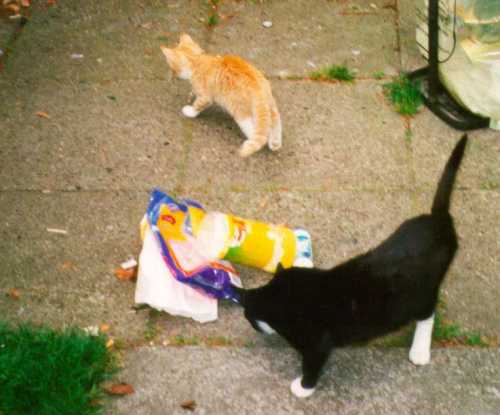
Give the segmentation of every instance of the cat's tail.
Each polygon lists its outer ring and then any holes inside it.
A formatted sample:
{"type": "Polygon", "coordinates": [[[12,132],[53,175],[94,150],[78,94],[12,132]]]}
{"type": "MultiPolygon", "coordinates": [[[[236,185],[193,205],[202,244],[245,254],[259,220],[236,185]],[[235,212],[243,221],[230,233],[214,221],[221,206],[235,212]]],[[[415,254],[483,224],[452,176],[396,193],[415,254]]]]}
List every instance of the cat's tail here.
{"type": "Polygon", "coordinates": [[[271,97],[271,125],[272,123],[268,144],[269,150],[276,151],[282,147],[282,129],[281,118],[275,101],[273,97],[271,97]]]}
{"type": "Polygon", "coordinates": [[[451,196],[456,176],[460,166],[468,139],[467,134],[464,134],[455,147],[445,167],[439,182],[437,190],[434,199],[431,211],[434,214],[448,212],[449,210],[451,196]]]}

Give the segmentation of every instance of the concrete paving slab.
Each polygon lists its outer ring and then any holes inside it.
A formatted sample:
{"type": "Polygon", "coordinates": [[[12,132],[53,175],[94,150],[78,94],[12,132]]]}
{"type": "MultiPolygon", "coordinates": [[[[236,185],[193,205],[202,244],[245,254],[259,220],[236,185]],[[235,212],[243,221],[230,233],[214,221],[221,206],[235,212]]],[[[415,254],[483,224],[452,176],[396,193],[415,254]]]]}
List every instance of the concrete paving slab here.
{"type": "Polygon", "coordinates": [[[394,25],[396,15],[392,7],[383,7],[395,2],[333,2],[325,0],[312,2],[302,1],[279,1],[256,4],[249,2],[227,2],[222,9],[223,13],[232,18],[213,28],[209,50],[213,53],[228,53],[240,55],[256,65],[268,75],[277,76],[283,73],[296,76],[307,76],[313,71],[327,65],[345,65],[352,69],[358,69],[360,76],[370,76],[377,71],[386,70],[393,71],[399,67],[397,49],[397,37],[394,25]],[[273,25],[270,29],[262,26],[264,20],[272,21],[273,25]]]}
{"type": "Polygon", "coordinates": [[[16,50],[25,51],[10,58],[6,69],[18,79],[32,81],[44,79],[79,82],[89,82],[106,80],[145,79],[164,79],[166,75],[166,65],[159,48],[160,44],[177,41],[177,33],[187,29],[203,39],[207,26],[199,20],[204,18],[206,6],[186,7],[182,1],[172,1],[167,3],[158,1],[122,1],[109,2],[85,1],[58,5],[36,13],[23,30],[23,34],[16,43],[16,50]],[[75,59],[74,54],[82,56],[75,59]],[[41,65],[32,65],[36,61],[41,65]]]}
{"type": "Polygon", "coordinates": [[[186,414],[180,403],[193,399],[196,404],[195,414],[320,414],[328,413],[343,414],[440,414],[467,415],[471,414],[496,415],[500,404],[500,351],[491,349],[434,349],[431,365],[416,368],[407,359],[407,349],[349,349],[335,351],[327,366],[315,396],[302,400],[296,398],[289,392],[289,384],[300,372],[298,356],[289,349],[257,348],[238,349],[182,347],[178,348],[141,348],[126,354],[121,379],[134,386],[136,393],[116,400],[111,414],[186,414]]]}
{"type": "Polygon", "coordinates": [[[4,118],[6,130],[1,131],[0,150],[4,160],[0,169],[0,188],[5,190],[18,189],[47,189],[51,190],[82,189],[127,189],[135,191],[167,183],[174,187],[182,169],[187,149],[186,122],[181,115],[177,97],[189,94],[186,85],[159,81],[147,83],[134,82],[113,82],[102,84],[68,84],[44,81],[30,87],[9,89],[11,93],[6,92],[5,106],[9,109],[4,118]],[[39,110],[47,113],[50,118],[40,118],[36,114],[39,110]]]}
{"type": "Polygon", "coordinates": [[[148,203],[148,192],[62,192],[47,194],[36,192],[5,192],[0,192],[0,209],[2,216],[0,223],[0,249],[2,260],[2,267],[0,271],[0,315],[11,321],[32,321],[60,327],[64,325],[76,325],[83,327],[105,323],[110,324],[114,334],[132,340],[141,339],[146,324],[143,315],[131,311],[135,286],[131,283],[119,281],[113,273],[120,263],[137,254],[140,247],[138,224],[148,203]],[[20,290],[21,298],[17,301],[5,295],[12,287],[20,290]],[[66,230],[67,234],[50,233],[47,228],[66,230]]]}
{"type": "MultiPolygon", "coordinates": [[[[494,207],[500,206],[500,192],[480,190],[470,191],[459,190],[454,193],[451,211],[454,217],[460,245],[460,249],[456,257],[444,284],[442,295],[446,305],[446,316],[451,320],[467,330],[476,332],[500,339],[500,316],[498,312],[500,285],[498,274],[500,266],[500,210],[494,207]]],[[[417,196],[417,203],[422,206],[432,204],[433,193],[425,192],[417,196]]]]}
{"type": "MultiPolygon", "coordinates": [[[[411,121],[412,135],[411,142],[415,172],[415,178],[417,187],[425,189],[430,186],[434,189],[443,168],[454,146],[463,133],[451,128],[425,108],[411,121]]],[[[500,132],[487,129],[469,133],[470,140],[457,182],[458,187],[478,189],[498,189],[500,185],[500,132]]]]}
{"type": "Polygon", "coordinates": [[[410,158],[404,138],[404,124],[401,118],[387,106],[378,84],[369,82],[358,82],[352,85],[334,84],[304,81],[296,82],[273,81],[273,88],[282,117],[283,129],[283,148],[274,153],[266,148],[246,159],[239,158],[237,152],[244,139],[235,122],[224,113],[209,111],[190,121],[193,137],[186,173],[186,185],[204,187],[210,184],[210,177],[216,178],[218,186],[237,186],[244,189],[264,189],[284,187],[294,189],[374,189],[383,183],[384,188],[399,188],[408,186],[410,180],[407,163],[410,158]],[[200,171],[211,171],[211,176],[199,174],[200,171]]]}
{"type": "Polygon", "coordinates": [[[398,28],[400,48],[401,64],[401,69],[406,72],[409,72],[420,68],[426,66],[427,62],[421,54],[417,46],[416,39],[417,15],[417,9],[422,7],[423,2],[417,2],[413,0],[398,0],[398,28]]]}

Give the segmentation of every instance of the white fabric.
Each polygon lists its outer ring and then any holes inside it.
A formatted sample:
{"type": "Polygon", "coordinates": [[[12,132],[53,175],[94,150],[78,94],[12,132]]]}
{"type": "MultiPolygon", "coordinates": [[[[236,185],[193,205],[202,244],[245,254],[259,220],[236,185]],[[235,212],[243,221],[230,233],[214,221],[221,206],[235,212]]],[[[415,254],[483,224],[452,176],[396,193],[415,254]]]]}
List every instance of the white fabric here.
{"type": "Polygon", "coordinates": [[[205,322],[212,321],[217,319],[217,300],[204,295],[187,285],[176,280],[170,272],[161,255],[160,248],[156,239],[151,230],[147,228],[144,235],[143,247],[139,259],[138,275],[134,301],[138,304],[146,304],[158,310],[167,312],[167,313],[191,318],[199,322],[205,322]]]}
{"type": "MultiPolygon", "coordinates": [[[[444,63],[439,65],[440,78],[446,88],[460,104],[474,113],[490,119],[490,128],[500,129],[500,9],[497,4],[498,0],[446,0],[440,2],[440,17],[439,46],[439,60],[444,63]],[[456,38],[451,35],[456,31],[456,38]]],[[[423,19],[418,26],[416,32],[417,44],[423,56],[427,59],[428,55],[426,48],[428,44],[428,24],[423,19]]],[[[426,17],[428,8],[428,0],[419,0],[418,8],[426,17]]]]}

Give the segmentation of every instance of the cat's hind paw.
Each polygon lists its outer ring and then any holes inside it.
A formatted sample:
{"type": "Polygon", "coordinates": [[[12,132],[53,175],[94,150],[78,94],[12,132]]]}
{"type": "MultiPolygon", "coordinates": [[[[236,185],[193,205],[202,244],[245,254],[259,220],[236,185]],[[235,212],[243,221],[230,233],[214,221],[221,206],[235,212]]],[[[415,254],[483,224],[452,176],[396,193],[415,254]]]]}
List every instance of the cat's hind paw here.
{"type": "Polygon", "coordinates": [[[268,141],[268,147],[271,151],[275,151],[279,150],[282,146],[282,142],[281,138],[277,138],[273,137],[268,141]]]}
{"type": "Polygon", "coordinates": [[[419,366],[426,365],[430,363],[430,350],[422,348],[413,347],[410,349],[409,356],[409,360],[414,364],[419,366]]]}
{"type": "Polygon", "coordinates": [[[271,151],[275,151],[279,150],[282,146],[281,140],[280,142],[276,142],[270,141],[268,142],[268,146],[271,151]]]}
{"type": "Polygon", "coordinates": [[[315,388],[304,388],[302,385],[302,377],[298,377],[292,382],[290,387],[291,391],[296,397],[301,398],[305,398],[309,397],[315,392],[315,388]]]}
{"type": "Polygon", "coordinates": [[[196,111],[193,106],[189,105],[187,105],[182,108],[182,113],[187,117],[192,118],[194,118],[200,113],[196,111]]]}
{"type": "Polygon", "coordinates": [[[252,140],[246,140],[241,147],[239,151],[239,155],[244,158],[249,156],[259,150],[261,147],[256,141],[252,140]]]}

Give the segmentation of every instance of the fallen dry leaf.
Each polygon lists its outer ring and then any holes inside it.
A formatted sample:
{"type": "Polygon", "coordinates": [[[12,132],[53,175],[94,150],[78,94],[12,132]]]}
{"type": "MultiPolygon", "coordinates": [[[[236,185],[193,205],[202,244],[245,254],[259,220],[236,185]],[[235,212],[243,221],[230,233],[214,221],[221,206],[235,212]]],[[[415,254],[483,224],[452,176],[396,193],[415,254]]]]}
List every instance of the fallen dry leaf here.
{"type": "Polygon", "coordinates": [[[187,400],[183,402],[180,405],[182,408],[187,410],[194,411],[196,407],[196,402],[193,400],[187,400]]]}
{"type": "Polygon", "coordinates": [[[114,271],[115,276],[119,279],[124,281],[129,280],[127,281],[134,280],[137,276],[137,267],[133,267],[128,269],[118,268],[114,271]]]}
{"type": "Polygon", "coordinates": [[[47,0],[47,4],[48,6],[52,6],[56,4],[56,0],[47,0]]]}
{"type": "Polygon", "coordinates": [[[38,111],[37,113],[36,111],[36,115],[41,118],[45,118],[49,119],[50,117],[47,112],[42,111],[38,111]]]}
{"type": "Polygon", "coordinates": [[[267,197],[266,197],[262,199],[261,200],[259,204],[259,206],[262,210],[262,208],[266,207],[269,201],[267,197]]]}
{"type": "Polygon", "coordinates": [[[109,331],[110,327],[109,325],[104,323],[99,326],[99,330],[101,333],[105,333],[109,331]]]}
{"type": "Polygon", "coordinates": [[[108,348],[108,349],[112,348],[114,344],[114,340],[113,339],[109,339],[106,344],[106,348],[108,348]]]}
{"type": "Polygon", "coordinates": [[[66,271],[64,270],[69,270],[74,268],[74,264],[70,261],[65,261],[60,267],[60,269],[66,271]]]}
{"type": "Polygon", "coordinates": [[[13,3],[9,4],[5,7],[8,10],[13,12],[17,14],[19,12],[20,8],[17,4],[13,3]]]}
{"type": "Polygon", "coordinates": [[[118,383],[104,388],[105,392],[106,392],[111,395],[121,395],[119,396],[132,394],[135,392],[133,386],[129,384],[123,383],[118,383]]]}
{"type": "Polygon", "coordinates": [[[19,300],[21,296],[21,293],[19,289],[13,288],[8,292],[8,296],[15,300],[19,300]]]}

